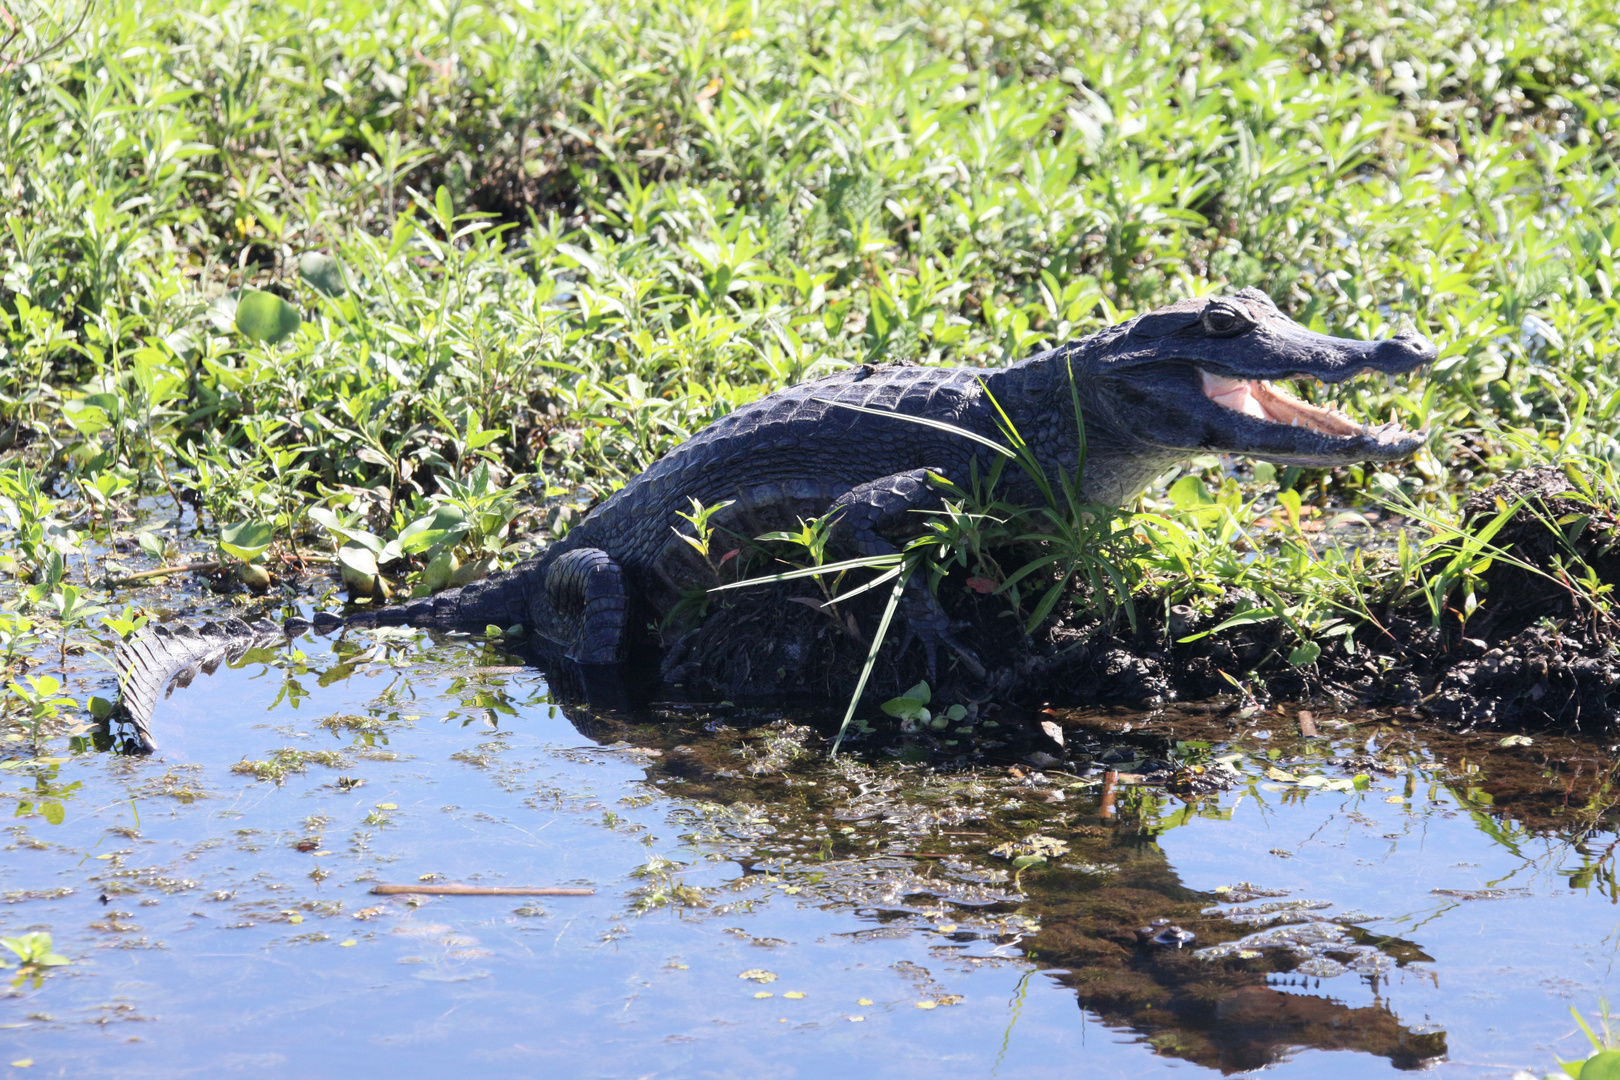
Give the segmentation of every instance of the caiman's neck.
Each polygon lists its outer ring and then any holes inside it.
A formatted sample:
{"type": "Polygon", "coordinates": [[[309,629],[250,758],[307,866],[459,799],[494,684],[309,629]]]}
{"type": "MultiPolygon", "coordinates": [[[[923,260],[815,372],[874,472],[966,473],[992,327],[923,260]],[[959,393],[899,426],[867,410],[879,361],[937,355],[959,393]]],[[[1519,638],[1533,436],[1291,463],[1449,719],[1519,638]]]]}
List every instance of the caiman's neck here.
{"type": "Polygon", "coordinates": [[[987,375],[983,381],[1055,482],[1058,469],[1071,476],[1080,456],[1072,396],[1078,396],[1085,425],[1087,454],[1082,486],[1086,498],[1110,505],[1123,505],[1135,499],[1148,484],[1185,458],[1186,454],[1141,442],[1121,426],[1076,363],[1072,395],[1066,349],[1059,349],[987,375]]]}

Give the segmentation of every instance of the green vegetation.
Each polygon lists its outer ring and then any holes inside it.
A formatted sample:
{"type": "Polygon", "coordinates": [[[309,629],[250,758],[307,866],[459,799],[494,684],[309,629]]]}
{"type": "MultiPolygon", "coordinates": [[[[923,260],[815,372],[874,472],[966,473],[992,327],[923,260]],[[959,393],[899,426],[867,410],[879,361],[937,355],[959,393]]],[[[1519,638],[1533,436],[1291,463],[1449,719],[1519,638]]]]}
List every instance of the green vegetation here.
{"type": "MultiPolygon", "coordinates": [[[[1574,1080],[1613,1080],[1620,1077],[1620,1036],[1613,1026],[1607,1000],[1600,1000],[1599,1015],[1599,1029],[1595,1032],[1578,1011],[1573,1008],[1569,1011],[1593,1048],[1591,1054],[1584,1059],[1570,1062],[1559,1061],[1560,1071],[1548,1075],[1547,1080],[1570,1078],[1574,1080]]],[[[1533,1073],[1516,1073],[1516,1080],[1521,1077],[1534,1080],[1533,1073]]]]}
{"type": "Polygon", "coordinates": [[[331,768],[345,768],[349,763],[341,752],[329,750],[306,751],[290,748],[283,748],[274,752],[268,759],[255,761],[244,758],[231,766],[232,773],[250,775],[259,780],[266,780],[280,786],[289,774],[303,772],[311,762],[331,768]]]}
{"type": "Polygon", "coordinates": [[[73,963],[70,959],[53,951],[53,940],[51,934],[44,932],[32,932],[13,937],[0,938],[0,944],[10,953],[11,957],[0,954],[0,968],[18,967],[18,973],[10,984],[15,989],[30,981],[36,989],[40,984],[47,969],[73,963]]]}
{"type": "MultiPolygon", "coordinates": [[[[1199,603],[1226,588],[1258,598],[1235,618],[1285,620],[1304,666],[1382,603],[1416,594],[1467,613],[1491,549],[1455,530],[1458,487],[1533,461],[1578,459],[1589,491],[1610,491],[1620,453],[1616,177],[1620,34],[1611,5],[1173,3],[814,0],[810,3],[359,3],[31,4],[0,58],[0,569],[18,584],[0,609],[0,663],[129,625],[137,614],[99,618],[107,581],[150,580],[201,548],[218,564],[218,584],[271,590],[314,572],[362,597],[420,593],[471,580],[574,522],[585,507],[702,425],[783,384],[872,359],[995,365],[1179,296],[1256,284],[1313,329],[1366,338],[1414,324],[1442,345],[1433,375],[1317,391],[1354,414],[1432,426],[1436,439],[1406,468],[1313,475],[1261,467],[1233,479],[1208,460],[1132,517],[1098,519],[1063,498],[995,527],[1044,547],[1051,567],[990,573],[981,537],[987,507],[961,503],[940,551],[1004,589],[1031,621],[1060,600],[1051,571],[1075,574],[1129,618],[1139,603],[1199,603]],[[1322,549],[1305,530],[1320,506],[1393,497],[1436,532],[1384,561],[1322,549]],[[1101,531],[1119,542],[1112,558],[1070,569],[1101,531]],[[98,557],[126,539],[132,565],[98,557]]],[[[21,739],[65,732],[54,689],[9,678],[3,717],[21,739]]]]}

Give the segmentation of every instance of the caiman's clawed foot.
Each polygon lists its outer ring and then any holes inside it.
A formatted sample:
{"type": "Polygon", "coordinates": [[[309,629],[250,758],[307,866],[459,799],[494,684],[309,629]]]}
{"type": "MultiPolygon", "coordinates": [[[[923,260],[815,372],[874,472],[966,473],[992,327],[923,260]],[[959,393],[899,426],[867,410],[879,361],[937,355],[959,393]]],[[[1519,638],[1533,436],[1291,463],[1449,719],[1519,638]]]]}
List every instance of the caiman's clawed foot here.
{"type": "Polygon", "coordinates": [[[927,678],[931,685],[937,678],[937,657],[941,644],[955,653],[962,666],[976,679],[983,679],[987,676],[983,665],[972,651],[954,639],[949,618],[931,595],[925,593],[920,597],[906,597],[905,605],[906,634],[900,649],[901,654],[908,650],[914,640],[920,642],[925,653],[927,678]]]}

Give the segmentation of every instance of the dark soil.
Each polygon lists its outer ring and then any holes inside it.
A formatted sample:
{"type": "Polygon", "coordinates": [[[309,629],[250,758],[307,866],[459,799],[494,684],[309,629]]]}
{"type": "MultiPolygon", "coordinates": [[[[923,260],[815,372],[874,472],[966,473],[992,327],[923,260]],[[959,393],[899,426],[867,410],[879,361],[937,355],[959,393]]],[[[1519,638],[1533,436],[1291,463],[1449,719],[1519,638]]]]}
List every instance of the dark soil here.
{"type": "MultiPolygon", "coordinates": [[[[1484,529],[1504,508],[1526,501],[1492,540],[1537,571],[1498,559],[1482,575],[1479,606],[1464,624],[1452,610],[1437,629],[1423,599],[1393,609],[1355,632],[1353,654],[1334,644],[1308,669],[1294,668],[1287,659],[1295,643],[1280,622],[1237,627],[1186,643],[1179,640],[1220,623],[1236,608],[1237,596],[1208,616],[1185,608],[1151,611],[1142,605],[1136,633],[1099,626],[1082,601],[1045,631],[1026,638],[1000,598],[977,595],[948,579],[939,597],[959,626],[956,639],[981,661],[987,676],[976,678],[961,659],[944,650],[931,673],[920,645],[884,646],[867,687],[868,703],[883,702],[925,678],[940,701],[1001,702],[1021,706],[1118,704],[1144,708],[1241,690],[1257,700],[1303,700],[1325,693],[1371,705],[1402,706],[1466,728],[1566,727],[1602,733],[1620,713],[1614,621],[1585,602],[1571,583],[1590,574],[1605,585],[1620,585],[1616,508],[1591,504],[1557,468],[1518,472],[1471,497],[1464,508],[1469,529],[1484,529]]],[[[689,700],[780,700],[784,695],[846,698],[856,682],[887,590],[873,590],[831,613],[812,607],[813,587],[796,582],[734,594],[667,649],[662,668],[664,681],[689,700]]],[[[906,635],[899,619],[891,630],[897,641],[906,635]]]]}

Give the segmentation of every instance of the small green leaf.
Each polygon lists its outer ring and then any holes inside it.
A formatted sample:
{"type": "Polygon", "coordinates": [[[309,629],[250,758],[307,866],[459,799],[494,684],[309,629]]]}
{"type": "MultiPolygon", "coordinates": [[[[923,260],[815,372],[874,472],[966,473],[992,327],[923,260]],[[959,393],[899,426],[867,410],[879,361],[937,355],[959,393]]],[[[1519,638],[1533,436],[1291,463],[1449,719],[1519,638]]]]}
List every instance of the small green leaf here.
{"type": "Polygon", "coordinates": [[[220,545],[222,550],[245,562],[251,562],[268,548],[273,538],[273,528],[265,522],[244,521],[222,527],[220,545]]]}
{"type": "Polygon", "coordinates": [[[435,208],[442,222],[447,225],[453,221],[454,215],[452,198],[447,188],[443,185],[439,185],[435,192],[435,208]]]}
{"type": "Polygon", "coordinates": [[[1321,654],[1321,646],[1314,642],[1304,642],[1290,653],[1289,660],[1291,664],[1297,667],[1306,667],[1314,664],[1321,654]]]}
{"type": "Polygon", "coordinates": [[[342,264],[336,259],[320,252],[311,251],[301,254],[299,261],[299,274],[304,281],[317,291],[329,297],[335,298],[344,295],[347,290],[342,264]]]}
{"type": "Polygon", "coordinates": [[[63,803],[53,801],[41,804],[39,812],[51,825],[61,825],[65,819],[65,808],[63,803]]]}
{"type": "Polygon", "coordinates": [[[98,720],[106,719],[112,711],[112,703],[105,699],[98,696],[90,696],[87,701],[86,705],[92,716],[98,720]]]}
{"type": "Polygon", "coordinates": [[[346,545],[338,551],[338,557],[343,566],[363,575],[374,576],[378,573],[377,561],[374,553],[363,547],[352,545],[346,545]]]}
{"type": "Polygon", "coordinates": [[[1620,1050],[1604,1050],[1585,1060],[1580,1073],[1582,1080],[1620,1080],[1620,1050]]]}
{"type": "Polygon", "coordinates": [[[1015,869],[1020,871],[1032,867],[1044,866],[1048,861],[1044,856],[1036,855],[1026,855],[1015,858],[1011,864],[1015,869]]]}
{"type": "Polygon", "coordinates": [[[1169,489],[1167,493],[1173,504],[1180,510],[1188,510],[1204,506],[1213,505],[1214,501],[1200,478],[1194,475],[1187,475],[1177,480],[1169,489]]]}
{"type": "Polygon", "coordinates": [[[141,549],[151,557],[161,561],[166,555],[166,542],[160,537],[150,531],[143,531],[138,536],[138,542],[141,549]]]}
{"type": "Polygon", "coordinates": [[[257,290],[244,290],[238,300],[235,316],[235,328],[246,337],[272,344],[278,343],[297,331],[302,322],[298,310],[276,295],[257,290]]]}
{"type": "Polygon", "coordinates": [[[1534,740],[1531,737],[1523,735],[1510,735],[1499,740],[1499,746],[1504,747],[1510,747],[1527,746],[1532,745],[1534,740]]]}

